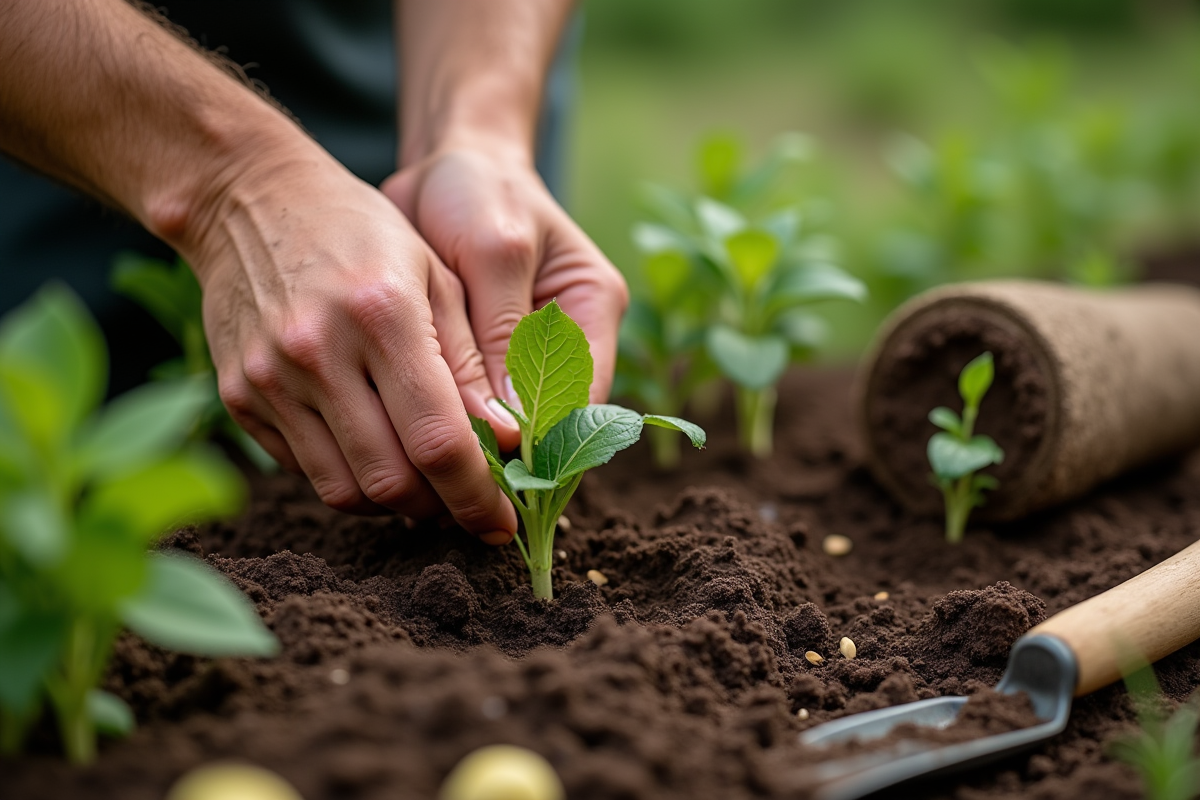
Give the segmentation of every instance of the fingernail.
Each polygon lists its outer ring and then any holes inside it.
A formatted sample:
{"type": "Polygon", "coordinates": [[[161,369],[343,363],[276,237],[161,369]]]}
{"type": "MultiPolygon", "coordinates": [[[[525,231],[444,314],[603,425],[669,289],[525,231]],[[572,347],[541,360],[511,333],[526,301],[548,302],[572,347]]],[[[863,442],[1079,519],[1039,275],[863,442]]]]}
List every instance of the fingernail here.
{"type": "Polygon", "coordinates": [[[479,535],[480,540],[489,545],[496,546],[505,545],[513,539],[513,533],[503,530],[499,530],[479,535]]]}
{"type": "Polygon", "coordinates": [[[513,415],[506,410],[495,397],[486,401],[486,405],[493,415],[500,423],[511,428],[517,428],[517,423],[513,415]]]}
{"type": "Polygon", "coordinates": [[[510,405],[518,410],[523,412],[523,408],[520,399],[515,390],[511,375],[505,375],[504,382],[506,393],[509,396],[507,401],[510,405]]]}

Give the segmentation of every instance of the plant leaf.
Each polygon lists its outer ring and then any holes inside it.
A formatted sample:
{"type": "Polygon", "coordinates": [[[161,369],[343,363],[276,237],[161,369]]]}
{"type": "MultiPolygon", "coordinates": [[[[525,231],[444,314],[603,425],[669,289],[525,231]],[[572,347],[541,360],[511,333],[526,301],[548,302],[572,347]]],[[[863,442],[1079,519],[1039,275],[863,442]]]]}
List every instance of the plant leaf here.
{"type": "Polygon", "coordinates": [[[746,220],[734,209],[722,203],[707,197],[700,197],[695,204],[696,215],[705,234],[712,239],[719,243],[741,230],[747,226],[746,220]]]}
{"type": "Polygon", "coordinates": [[[935,474],[940,479],[955,480],[984,467],[1003,462],[1003,452],[990,437],[978,435],[965,442],[950,433],[940,432],[930,438],[927,448],[927,456],[935,474]]]}
{"type": "Polygon", "coordinates": [[[530,473],[524,462],[520,459],[514,459],[504,466],[503,475],[512,491],[543,491],[556,489],[559,485],[555,481],[536,476],[530,473]]]}
{"type": "Polygon", "coordinates": [[[132,732],[136,725],[133,713],[124,700],[106,691],[92,688],[87,694],[87,705],[88,715],[99,732],[110,736],[124,738],[132,732]]]}
{"type": "Polygon", "coordinates": [[[706,433],[701,427],[689,421],[677,417],[662,415],[648,414],[643,416],[643,423],[659,427],[678,431],[686,435],[693,446],[702,450],[706,442],[706,433]]]}
{"type": "Polygon", "coordinates": [[[961,436],[962,430],[962,422],[958,414],[952,410],[946,407],[937,407],[930,412],[928,416],[929,421],[938,427],[951,433],[961,436]]]}
{"type": "Polygon", "coordinates": [[[593,405],[575,410],[548,432],[536,449],[534,457],[534,473],[562,486],[566,478],[608,462],[617,452],[630,446],[639,440],[642,427],[642,417],[635,412],[616,405],[593,405]]]}
{"type": "Polygon", "coordinates": [[[202,316],[202,292],[194,275],[182,260],[173,264],[131,253],[121,253],[116,257],[110,277],[110,284],[115,291],[134,300],[147,310],[180,344],[184,344],[184,327],[189,320],[199,320],[202,316]]]}
{"type": "Polygon", "coordinates": [[[44,491],[31,489],[12,493],[0,501],[0,532],[5,540],[31,564],[41,567],[49,566],[59,561],[65,552],[69,541],[68,523],[56,501],[44,491]]]}
{"type": "Polygon", "coordinates": [[[468,414],[471,426],[478,438],[482,447],[485,452],[491,454],[494,458],[499,459],[501,454],[495,433],[491,425],[487,421],[470,414],[468,414]]]}
{"type": "Polygon", "coordinates": [[[751,337],[725,325],[716,325],[708,330],[706,344],[710,356],[725,375],[740,386],[754,390],[766,388],[774,384],[786,369],[789,358],[789,343],[778,335],[751,337]]]}
{"type": "Polygon", "coordinates": [[[965,403],[977,407],[981,400],[992,384],[994,375],[994,365],[992,352],[985,352],[968,363],[963,369],[959,377],[959,392],[965,403]]]}
{"type": "Polygon", "coordinates": [[[109,404],[84,429],[78,451],[78,468],[83,476],[118,473],[139,467],[176,449],[185,440],[215,396],[215,388],[210,375],[144,385],[126,393],[109,404]]]}
{"type": "Polygon", "coordinates": [[[788,305],[826,300],[846,299],[861,302],[867,298],[867,287],[862,281],[833,264],[822,262],[794,265],[781,273],[771,292],[771,300],[777,305],[788,305]]]}
{"type": "MultiPolygon", "coordinates": [[[[23,614],[18,607],[12,619],[0,627],[0,688],[0,706],[21,715],[31,710],[39,695],[43,679],[56,663],[65,641],[67,626],[66,619],[40,614],[23,614]]],[[[5,604],[16,602],[10,598],[5,604]]],[[[1,583],[0,590],[6,589],[1,583]]]]}
{"type": "Polygon", "coordinates": [[[770,234],[761,230],[745,229],[725,239],[725,249],[736,274],[744,290],[748,292],[753,290],[770,271],[777,261],[780,250],[778,241],[770,234]]]}
{"type": "Polygon", "coordinates": [[[701,144],[698,151],[698,165],[705,193],[717,197],[725,197],[736,183],[742,160],[742,143],[737,137],[729,134],[715,134],[707,137],[701,144]]]}
{"type": "Polygon", "coordinates": [[[664,309],[670,306],[687,283],[692,271],[690,262],[684,254],[678,251],[664,251],[648,256],[644,262],[643,271],[656,306],[664,309]]]}
{"type": "Polygon", "coordinates": [[[550,428],[574,409],[586,406],[593,375],[593,363],[586,337],[582,329],[552,300],[544,307],[523,318],[514,329],[505,362],[535,442],[540,440],[550,428]]]}
{"type": "Polygon", "coordinates": [[[829,325],[820,316],[798,309],[788,309],[775,321],[774,330],[786,338],[793,347],[814,350],[822,345],[829,338],[829,325]]]}
{"type": "Polygon", "coordinates": [[[149,573],[146,589],[120,606],[121,619],[131,630],[152,643],[176,651],[213,657],[228,656],[273,656],[279,652],[279,643],[263,623],[246,597],[227,579],[198,560],[188,556],[153,553],[148,556],[149,573]]]}

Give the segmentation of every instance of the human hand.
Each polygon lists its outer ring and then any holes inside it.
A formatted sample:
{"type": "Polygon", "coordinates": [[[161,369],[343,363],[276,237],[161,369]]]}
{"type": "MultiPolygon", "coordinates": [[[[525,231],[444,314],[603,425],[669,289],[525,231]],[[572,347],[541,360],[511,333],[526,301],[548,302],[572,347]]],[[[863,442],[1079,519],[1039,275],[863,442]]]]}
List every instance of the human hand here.
{"type": "MultiPolygon", "coordinates": [[[[382,186],[382,192],[400,208],[442,260],[463,280],[471,325],[493,392],[511,402],[515,400],[503,361],[512,331],[522,317],[553,299],[585,330],[595,365],[591,402],[605,402],[612,384],[620,319],[629,300],[624,278],[555,201],[530,164],[519,157],[462,147],[436,151],[391,176],[382,186]]],[[[520,444],[517,428],[496,429],[501,446],[510,449],[520,444]]]]}
{"type": "Polygon", "coordinates": [[[283,467],[306,474],[325,504],[358,514],[394,510],[418,519],[443,513],[443,502],[461,526],[493,545],[508,542],[517,526],[513,508],[494,483],[463,408],[501,428],[513,423],[495,402],[467,321],[462,285],[425,244],[391,202],[314,147],[296,158],[240,176],[207,212],[208,220],[193,252],[185,252],[203,286],[205,323],[223,400],[232,415],[283,467]]]}

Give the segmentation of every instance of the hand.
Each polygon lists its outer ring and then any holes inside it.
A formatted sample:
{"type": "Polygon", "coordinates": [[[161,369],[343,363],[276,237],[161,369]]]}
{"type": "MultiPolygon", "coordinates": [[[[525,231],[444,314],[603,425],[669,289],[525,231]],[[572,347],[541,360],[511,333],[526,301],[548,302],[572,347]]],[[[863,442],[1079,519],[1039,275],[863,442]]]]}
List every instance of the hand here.
{"type": "MultiPolygon", "coordinates": [[[[493,392],[511,402],[514,398],[503,360],[513,328],[522,317],[554,298],[587,334],[595,366],[591,402],[605,402],[611,386],[620,320],[629,299],[623,277],[553,199],[532,167],[524,160],[462,147],[435,152],[390,177],[381,189],[400,208],[442,260],[463,280],[471,325],[493,392]]],[[[509,450],[519,444],[519,432],[513,427],[496,430],[502,446],[509,450]]]]}
{"type": "Polygon", "coordinates": [[[515,512],[494,482],[463,408],[502,426],[471,331],[460,282],[437,258],[388,199],[316,149],[239,177],[214,207],[195,253],[186,253],[203,285],[205,322],[223,400],[236,421],[285,467],[307,475],[324,503],[357,514],[394,510],[419,519],[443,513],[443,502],[461,525],[493,545],[508,542],[516,528],[515,512]]]}

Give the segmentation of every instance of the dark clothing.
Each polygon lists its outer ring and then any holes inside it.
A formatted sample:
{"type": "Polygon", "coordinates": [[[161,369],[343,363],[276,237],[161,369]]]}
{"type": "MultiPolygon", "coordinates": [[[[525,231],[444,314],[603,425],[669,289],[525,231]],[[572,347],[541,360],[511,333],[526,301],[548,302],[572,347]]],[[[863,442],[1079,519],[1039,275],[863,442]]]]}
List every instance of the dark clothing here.
{"type": "MultiPolygon", "coordinates": [[[[246,68],[251,78],[264,84],[322,146],[362,179],[376,186],[394,171],[397,148],[397,76],[390,0],[163,0],[169,18],[207,49],[217,49],[246,68]]],[[[121,390],[141,381],[147,368],[171,355],[174,344],[148,316],[108,289],[108,273],[114,256],[123,249],[171,260],[171,249],[124,216],[0,158],[0,315],[20,303],[51,277],[65,280],[86,300],[103,325],[112,351],[112,389],[121,390]]],[[[564,113],[571,96],[570,56],[580,31],[577,23],[565,38],[547,86],[539,134],[538,169],[556,197],[561,191],[564,113]]]]}

